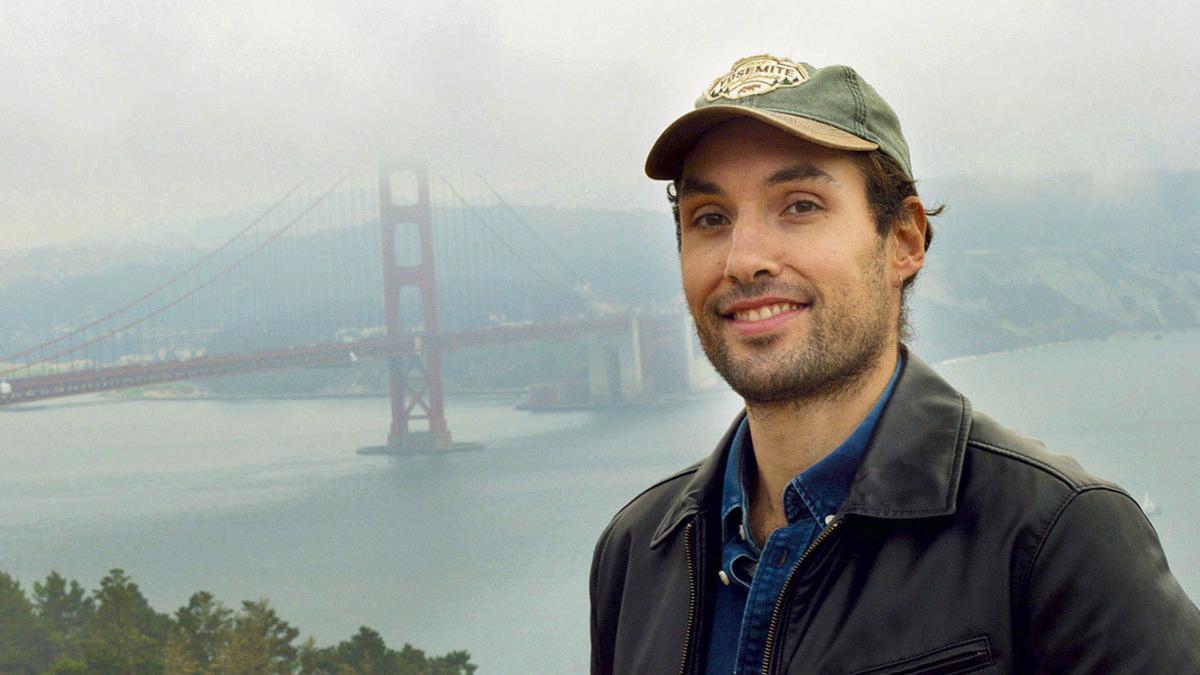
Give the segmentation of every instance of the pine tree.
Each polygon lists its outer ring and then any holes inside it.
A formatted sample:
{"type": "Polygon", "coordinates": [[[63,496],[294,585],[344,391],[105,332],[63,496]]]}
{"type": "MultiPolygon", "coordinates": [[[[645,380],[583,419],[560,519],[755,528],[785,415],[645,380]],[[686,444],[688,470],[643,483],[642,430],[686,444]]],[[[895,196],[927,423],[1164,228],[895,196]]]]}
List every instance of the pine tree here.
{"type": "Polygon", "coordinates": [[[153,675],[164,672],[160,655],[165,644],[170,618],[152,609],[136,584],[120,569],[113,569],[101,581],[101,587],[92,593],[97,606],[84,641],[84,659],[89,673],[123,675],[130,673],[153,675]]]}
{"type": "Polygon", "coordinates": [[[298,649],[292,644],[300,631],[279,618],[266,600],[254,601],[243,601],[243,607],[234,617],[234,627],[227,647],[220,656],[217,664],[221,672],[230,675],[261,675],[270,674],[291,675],[297,665],[298,649]]]}
{"type": "Polygon", "coordinates": [[[69,582],[56,571],[52,571],[43,582],[35,582],[33,586],[34,605],[37,615],[46,626],[54,643],[55,658],[77,662],[82,656],[82,642],[90,622],[95,613],[95,604],[92,598],[88,597],[83,587],[74,579],[69,582]]]}
{"type": "Polygon", "coordinates": [[[229,644],[234,628],[233,611],[226,607],[206,591],[200,591],[191,596],[187,605],[176,611],[175,620],[168,637],[167,645],[171,662],[167,669],[172,673],[183,670],[188,672],[207,673],[229,644]]]}
{"type": "Polygon", "coordinates": [[[395,652],[387,647],[379,633],[363,625],[350,640],[340,643],[335,650],[337,663],[347,667],[358,673],[377,675],[391,674],[397,672],[395,652]]]}
{"type": "Polygon", "coordinates": [[[37,673],[48,667],[53,660],[53,650],[47,630],[34,614],[32,605],[18,582],[5,573],[0,572],[0,672],[20,675],[37,673]]]}

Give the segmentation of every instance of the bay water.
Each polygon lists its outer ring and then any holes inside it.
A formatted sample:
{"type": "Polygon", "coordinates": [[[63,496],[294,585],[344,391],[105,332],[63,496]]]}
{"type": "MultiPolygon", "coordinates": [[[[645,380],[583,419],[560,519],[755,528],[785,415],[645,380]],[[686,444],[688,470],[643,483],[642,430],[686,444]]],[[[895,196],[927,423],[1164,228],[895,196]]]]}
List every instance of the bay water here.
{"type": "MultiPolygon", "coordinates": [[[[588,652],[587,575],[593,542],[612,514],[642,488],[707,454],[741,405],[733,393],[719,392],[682,402],[616,410],[543,413],[516,410],[510,397],[460,397],[448,401],[448,420],[457,440],[484,443],[484,450],[406,459],[356,455],[355,448],[381,443],[388,426],[388,405],[384,399],[266,400],[249,401],[69,399],[30,409],[0,411],[0,569],[18,577],[27,588],[53,568],[93,589],[109,568],[123,567],[159,611],[175,611],[195,590],[209,590],[231,607],[246,599],[268,598],[281,616],[325,646],[347,638],[363,624],[379,631],[395,649],[407,642],[434,653],[467,648],[483,673],[586,673],[588,652]]],[[[936,368],[969,397],[976,408],[1079,459],[1090,471],[1119,482],[1139,498],[1147,491],[1164,510],[1153,518],[1174,571],[1193,598],[1200,597],[1200,543],[1194,535],[1200,518],[1200,330],[1059,344],[938,363],[936,368]]]]}

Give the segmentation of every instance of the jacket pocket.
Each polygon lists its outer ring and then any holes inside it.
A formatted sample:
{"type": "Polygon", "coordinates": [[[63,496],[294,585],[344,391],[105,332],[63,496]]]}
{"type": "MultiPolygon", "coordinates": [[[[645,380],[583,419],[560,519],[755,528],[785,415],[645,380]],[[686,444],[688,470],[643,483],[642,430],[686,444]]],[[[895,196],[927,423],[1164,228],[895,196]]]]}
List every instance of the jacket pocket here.
{"type": "Polygon", "coordinates": [[[993,664],[994,660],[987,636],[981,636],[968,640],[959,642],[914,656],[855,672],[851,675],[951,675],[973,672],[993,664]]]}

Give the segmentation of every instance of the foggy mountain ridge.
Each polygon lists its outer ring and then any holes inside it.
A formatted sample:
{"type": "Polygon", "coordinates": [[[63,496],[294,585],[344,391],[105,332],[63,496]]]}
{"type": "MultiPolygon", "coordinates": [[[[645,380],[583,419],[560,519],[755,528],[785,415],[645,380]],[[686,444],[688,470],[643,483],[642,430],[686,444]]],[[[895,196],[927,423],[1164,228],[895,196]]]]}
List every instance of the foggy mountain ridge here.
{"type": "Polygon", "coordinates": [[[928,205],[946,201],[946,213],[933,221],[935,238],[912,298],[916,345],[927,358],[938,359],[1075,339],[1106,337],[1121,332],[1174,330],[1200,325],[1200,171],[1153,171],[1105,178],[1075,173],[1015,180],[955,177],[925,181],[919,187],[928,205]]]}
{"type": "MultiPolygon", "coordinates": [[[[1036,179],[1023,183],[964,177],[930,179],[919,186],[927,204],[948,203],[946,213],[933,221],[936,237],[912,296],[916,346],[926,358],[935,359],[1125,332],[1175,330],[1200,324],[1200,171],[1160,171],[1102,180],[1076,173],[1036,179]]],[[[169,242],[129,247],[48,246],[0,257],[0,348],[6,353],[57,334],[86,317],[96,316],[134,297],[179,271],[261,209],[242,207],[198,222],[172,246],[169,242]]],[[[664,201],[664,211],[515,207],[521,217],[571,269],[567,270],[540,253],[535,264],[566,282],[577,276],[587,280],[600,298],[618,298],[634,306],[681,303],[673,223],[664,201]]],[[[503,217],[499,210],[483,210],[484,217],[503,217]]]]}
{"type": "MultiPolygon", "coordinates": [[[[917,347],[926,358],[935,360],[1070,340],[1105,337],[1124,332],[1175,330],[1200,326],[1200,263],[1173,269],[1160,267],[1150,256],[1132,260],[1128,254],[1104,251],[1078,252],[1028,250],[1016,251],[982,251],[951,258],[933,259],[919,278],[913,292],[913,321],[917,347]]],[[[1200,259],[1200,247],[1192,246],[1191,260],[1200,259]]]]}

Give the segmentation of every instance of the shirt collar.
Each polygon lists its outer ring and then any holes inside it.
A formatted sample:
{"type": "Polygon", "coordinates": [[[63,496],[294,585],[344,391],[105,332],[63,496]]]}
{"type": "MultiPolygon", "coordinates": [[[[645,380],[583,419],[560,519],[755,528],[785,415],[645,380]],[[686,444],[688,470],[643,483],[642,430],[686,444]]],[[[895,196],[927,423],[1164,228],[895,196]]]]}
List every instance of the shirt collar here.
{"type": "Polygon", "coordinates": [[[738,528],[744,525],[743,505],[748,503],[745,478],[748,474],[747,467],[743,466],[743,458],[749,456],[752,460],[753,454],[749,442],[748,419],[743,416],[730,442],[730,451],[725,461],[721,511],[725,540],[738,535],[738,528]]]}
{"type": "MultiPolygon", "coordinates": [[[[903,356],[900,356],[890,379],[872,408],[854,431],[831,453],[792,479],[783,491],[785,513],[789,524],[807,516],[819,520],[826,515],[834,513],[846,497],[882,412],[890,397],[902,368],[903,356]]],[[[748,482],[752,479],[754,467],[753,446],[746,417],[742,417],[730,442],[730,450],[725,461],[721,508],[723,541],[743,539],[756,548],[748,524],[748,482]]]]}

